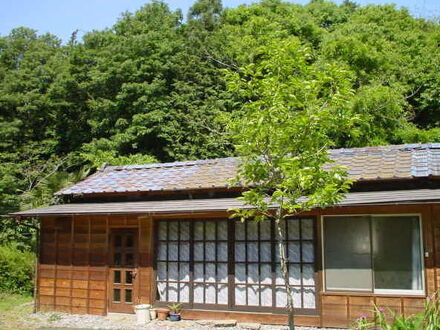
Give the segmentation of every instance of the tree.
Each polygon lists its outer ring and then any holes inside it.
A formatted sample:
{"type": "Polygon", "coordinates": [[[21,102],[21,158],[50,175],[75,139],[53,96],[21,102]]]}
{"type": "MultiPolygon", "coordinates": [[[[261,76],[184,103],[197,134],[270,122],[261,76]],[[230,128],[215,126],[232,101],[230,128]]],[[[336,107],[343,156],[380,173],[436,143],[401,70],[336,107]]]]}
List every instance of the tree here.
{"type": "Polygon", "coordinates": [[[324,207],[336,204],[341,199],[351,184],[342,168],[335,166],[327,166],[330,162],[327,149],[333,145],[332,137],[343,131],[351,124],[350,101],[352,94],[352,75],[347,71],[331,64],[322,66],[308,63],[310,49],[301,45],[297,38],[289,38],[282,42],[269,44],[260,49],[260,61],[226,73],[230,91],[238,94],[246,100],[240,109],[230,116],[228,127],[237,150],[242,159],[236,182],[248,188],[239,198],[254,208],[235,210],[234,217],[240,217],[242,221],[249,218],[259,221],[274,220],[282,270],[287,296],[287,308],[289,312],[289,328],[294,329],[294,303],[289,281],[284,238],[285,219],[316,207],[324,207]]]}
{"type": "Polygon", "coordinates": [[[12,212],[29,206],[50,194],[45,185],[40,185],[37,193],[35,184],[50,176],[56,181],[55,168],[64,175],[79,173],[81,168],[102,166],[102,162],[114,164],[213,158],[233,155],[235,151],[219,117],[238,111],[247,99],[241,94],[226,90],[222,69],[235,69],[261,62],[262,50],[266,45],[296,38],[307,50],[307,63],[321,73],[337,66],[353,73],[353,101],[344,108],[358,120],[344,132],[334,131],[333,138],[336,147],[351,147],[395,143],[440,142],[440,81],[438,74],[440,63],[440,25],[436,22],[412,17],[407,10],[390,5],[357,6],[349,0],[339,5],[329,1],[315,0],[304,6],[280,0],[263,0],[254,4],[223,9],[220,0],[196,0],[188,12],[187,21],[179,10],[171,10],[164,1],[154,0],[133,13],[125,13],[111,28],[86,33],[82,40],[78,40],[75,31],[67,45],[51,34],[38,35],[36,31],[25,28],[13,29],[9,35],[0,36],[0,214],[12,212]]]}

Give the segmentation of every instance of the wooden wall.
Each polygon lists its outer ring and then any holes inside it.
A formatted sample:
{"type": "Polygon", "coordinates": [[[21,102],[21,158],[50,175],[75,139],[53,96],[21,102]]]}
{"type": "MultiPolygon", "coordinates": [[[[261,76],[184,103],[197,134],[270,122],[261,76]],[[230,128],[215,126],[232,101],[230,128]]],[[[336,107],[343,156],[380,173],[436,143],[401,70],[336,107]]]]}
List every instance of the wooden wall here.
{"type": "MultiPolygon", "coordinates": [[[[37,283],[38,297],[36,303],[39,310],[52,310],[76,313],[84,313],[105,315],[107,311],[107,303],[108,289],[107,285],[108,269],[109,234],[112,228],[138,228],[139,244],[138,295],[135,299],[134,303],[154,303],[153,236],[154,221],[151,217],[133,216],[75,216],[71,217],[46,217],[42,219],[41,234],[39,274],[37,283]]],[[[319,312],[322,317],[306,318],[298,317],[298,321],[310,325],[329,327],[349,327],[353,320],[364,314],[370,315],[373,304],[391,309],[400,314],[407,315],[421,311],[426,297],[380,295],[356,293],[333,293],[325,292],[321,289],[319,300],[319,312]]],[[[311,213],[318,216],[330,214],[386,214],[417,213],[422,215],[424,249],[430,254],[424,258],[426,291],[429,296],[440,289],[440,205],[398,205],[388,206],[337,208],[311,213]]],[[[213,312],[201,314],[195,311],[186,311],[187,316],[191,318],[217,318],[226,315],[237,316],[225,311],[219,312],[216,317],[213,312]]],[[[274,315],[265,319],[282,323],[283,317],[274,315]]],[[[318,239],[318,251],[322,251],[321,239],[318,239]]],[[[321,226],[319,222],[318,229],[318,237],[321,238],[321,226]]],[[[318,269],[318,275],[322,282],[322,270],[318,269]]],[[[251,321],[253,314],[242,313],[249,316],[251,321]]],[[[184,217],[176,214],[177,218],[184,217]]]]}
{"type": "Polygon", "coordinates": [[[41,220],[40,256],[39,260],[37,286],[37,309],[44,311],[57,311],[81,314],[94,314],[105,315],[107,311],[107,302],[108,288],[107,284],[108,270],[109,233],[112,228],[138,228],[139,236],[139,242],[138,295],[135,299],[135,303],[148,303],[152,301],[151,290],[152,262],[151,243],[153,222],[151,218],[132,216],[70,216],[68,217],[46,217],[41,220]]]}
{"type": "Polygon", "coordinates": [[[433,256],[432,261],[432,268],[430,271],[433,273],[430,275],[430,279],[431,293],[435,289],[440,293],[440,206],[436,205],[432,209],[432,234],[433,240],[432,247],[433,245],[432,252],[433,256]]]}

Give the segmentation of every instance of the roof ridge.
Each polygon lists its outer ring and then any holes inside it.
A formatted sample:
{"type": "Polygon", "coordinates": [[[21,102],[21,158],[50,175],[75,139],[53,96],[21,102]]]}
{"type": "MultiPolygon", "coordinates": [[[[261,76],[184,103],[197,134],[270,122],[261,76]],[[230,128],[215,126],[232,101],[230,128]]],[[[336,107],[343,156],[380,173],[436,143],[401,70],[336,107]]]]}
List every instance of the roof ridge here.
{"type": "Polygon", "coordinates": [[[206,164],[214,164],[220,161],[233,160],[237,159],[239,157],[222,157],[224,158],[203,159],[199,160],[179,161],[162,163],[140,164],[128,165],[106,166],[102,171],[108,171],[129,170],[136,170],[156,168],[177,167],[190,166],[206,164]]]}
{"type": "MultiPolygon", "coordinates": [[[[232,157],[226,157],[207,159],[180,161],[160,163],[140,164],[111,166],[107,165],[99,170],[103,171],[137,170],[157,168],[178,167],[199,165],[206,164],[213,164],[222,161],[239,159],[239,157],[230,156],[232,157]]],[[[349,153],[361,151],[369,151],[369,152],[389,150],[405,150],[409,151],[417,149],[440,149],[440,143],[416,143],[412,144],[387,145],[375,146],[371,146],[347,148],[330,149],[330,154],[336,154],[349,153]]]]}
{"type": "Polygon", "coordinates": [[[338,154],[348,152],[346,153],[357,151],[361,152],[364,151],[370,152],[379,151],[389,150],[402,151],[420,150],[431,149],[440,149],[440,143],[416,143],[412,144],[405,144],[391,145],[369,146],[349,148],[344,148],[332,149],[330,150],[331,154],[338,154]]]}

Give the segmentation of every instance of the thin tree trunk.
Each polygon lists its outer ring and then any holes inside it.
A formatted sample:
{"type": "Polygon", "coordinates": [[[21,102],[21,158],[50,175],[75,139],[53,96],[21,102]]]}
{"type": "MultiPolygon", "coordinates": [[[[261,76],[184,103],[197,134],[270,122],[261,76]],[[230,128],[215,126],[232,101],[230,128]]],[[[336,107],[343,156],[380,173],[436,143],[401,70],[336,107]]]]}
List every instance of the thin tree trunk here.
{"type": "Polygon", "coordinates": [[[279,248],[279,254],[281,266],[287,297],[288,322],[289,328],[291,330],[295,330],[294,319],[294,302],[292,294],[292,290],[289,282],[289,278],[287,260],[286,256],[285,231],[285,224],[286,220],[283,216],[281,208],[276,213],[275,221],[277,234],[277,240],[279,248]]]}

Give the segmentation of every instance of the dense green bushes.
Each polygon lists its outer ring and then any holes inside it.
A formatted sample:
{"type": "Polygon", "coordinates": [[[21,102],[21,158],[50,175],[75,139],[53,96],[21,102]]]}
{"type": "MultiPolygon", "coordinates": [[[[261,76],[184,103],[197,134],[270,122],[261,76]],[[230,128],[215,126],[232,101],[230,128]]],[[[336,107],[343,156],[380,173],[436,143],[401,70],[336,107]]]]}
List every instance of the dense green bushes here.
{"type": "Polygon", "coordinates": [[[19,250],[15,245],[4,245],[0,247],[0,292],[5,292],[23,294],[31,294],[33,290],[33,283],[35,259],[35,254],[31,252],[19,250]]]}

